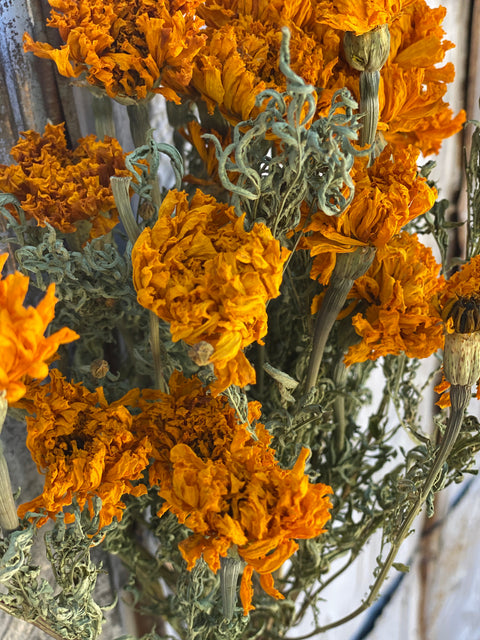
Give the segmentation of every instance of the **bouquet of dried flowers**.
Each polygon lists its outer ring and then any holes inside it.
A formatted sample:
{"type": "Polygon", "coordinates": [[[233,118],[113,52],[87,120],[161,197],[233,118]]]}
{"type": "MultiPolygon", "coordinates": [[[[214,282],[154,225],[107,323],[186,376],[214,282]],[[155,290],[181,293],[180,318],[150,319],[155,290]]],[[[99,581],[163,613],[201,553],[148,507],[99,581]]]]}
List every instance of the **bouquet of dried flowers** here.
{"type": "Polygon", "coordinates": [[[47,123],[43,132],[26,131],[11,151],[12,164],[0,166],[0,209],[18,269],[0,278],[0,429],[8,413],[27,424],[26,444],[44,484],[37,497],[15,505],[5,456],[0,452],[0,608],[39,627],[55,639],[95,640],[101,633],[105,610],[95,602],[94,588],[101,567],[91,557],[96,546],[124,563],[135,608],[153,628],[143,639],[262,640],[299,637],[295,628],[310,615],[312,638],[355,617],[373,603],[395,562],[398,551],[424,505],[431,515],[435,493],[467,472],[480,445],[480,423],[466,413],[480,374],[480,216],[476,208],[479,137],[475,132],[468,174],[470,217],[464,264],[449,262],[443,211],[427,166],[419,167],[419,156],[438,152],[443,139],[461,130],[466,113],[453,114],[443,96],[455,73],[451,64],[439,65],[452,44],[443,38],[444,9],[431,9],[424,0],[383,1],[271,0],[245,4],[236,0],[51,0],[50,26],[64,42],[56,47],[24,35],[25,51],[54,61],[59,72],[94,93],[97,132],[69,145],[63,125],[47,123]],[[323,589],[355,561],[364,545],[377,529],[383,533],[370,594],[336,622],[323,622],[323,589]],[[443,377],[437,386],[439,413],[433,433],[418,414],[422,391],[431,381],[417,380],[419,360],[436,354],[443,377]],[[157,93],[165,97],[179,149],[155,141],[148,120],[148,104],[157,93]],[[125,105],[136,149],[126,154],[113,135],[111,99],[125,105]],[[359,422],[359,408],[370,399],[369,378],[374,368],[383,369],[384,387],[367,423],[359,422]],[[42,536],[55,584],[39,575],[31,556],[32,544],[42,536]],[[170,160],[176,180],[161,189],[156,174],[162,154],[170,160]],[[395,448],[391,436],[406,428],[415,442],[410,450],[395,448]],[[427,229],[439,245],[436,253],[420,239],[427,229]],[[47,293],[33,306],[25,306],[38,291],[47,293]],[[394,404],[398,418],[393,424],[388,407],[394,404]],[[342,558],[342,567],[333,571],[332,561],[342,558]]]}

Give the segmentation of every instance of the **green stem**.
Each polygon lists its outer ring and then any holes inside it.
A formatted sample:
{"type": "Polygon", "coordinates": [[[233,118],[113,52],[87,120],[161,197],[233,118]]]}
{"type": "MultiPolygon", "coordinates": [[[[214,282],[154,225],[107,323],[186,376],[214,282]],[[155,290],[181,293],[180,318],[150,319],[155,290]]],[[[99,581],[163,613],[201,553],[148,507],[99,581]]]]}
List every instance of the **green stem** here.
{"type": "MultiPolygon", "coordinates": [[[[130,129],[135,148],[141,147],[145,145],[149,145],[149,133],[151,129],[149,115],[149,103],[143,101],[127,106],[127,112],[129,117],[130,129]]],[[[162,200],[159,186],[157,176],[150,174],[149,181],[152,186],[152,202],[156,211],[158,211],[162,200]]]]}
{"type": "Polygon", "coordinates": [[[94,96],[92,103],[96,134],[99,139],[103,140],[106,135],[115,139],[116,135],[115,126],[113,117],[112,100],[107,96],[94,96]]]}
{"type": "MultiPolygon", "coordinates": [[[[110,181],[117,209],[130,241],[134,245],[140,234],[140,229],[136,223],[130,203],[129,186],[132,178],[124,177],[111,177],[110,181]]],[[[154,370],[155,387],[164,392],[168,392],[168,387],[165,380],[162,362],[163,346],[160,339],[160,330],[158,318],[151,310],[149,314],[150,338],[154,370]]]]}
{"type": "Polygon", "coordinates": [[[346,300],[348,294],[355,280],[366,272],[373,260],[376,251],[374,247],[362,247],[351,253],[341,253],[336,255],[336,264],[327,290],[320,309],[317,314],[313,344],[306,381],[306,391],[308,392],[315,386],[323,357],[324,350],[331,330],[346,300]]]}
{"type": "Polygon", "coordinates": [[[347,378],[347,369],[344,363],[342,354],[334,369],[333,380],[335,384],[335,388],[339,393],[336,397],[334,402],[335,422],[336,420],[335,440],[337,456],[340,456],[345,447],[346,416],[345,415],[345,386],[347,378]]]}
{"type": "MultiPolygon", "coordinates": [[[[2,443],[0,441],[0,528],[6,531],[11,531],[17,528],[19,524],[16,507],[13,496],[7,462],[4,456],[2,443]]],[[[8,406],[5,389],[0,392],[0,432],[1,434],[6,417],[8,406]]]]}

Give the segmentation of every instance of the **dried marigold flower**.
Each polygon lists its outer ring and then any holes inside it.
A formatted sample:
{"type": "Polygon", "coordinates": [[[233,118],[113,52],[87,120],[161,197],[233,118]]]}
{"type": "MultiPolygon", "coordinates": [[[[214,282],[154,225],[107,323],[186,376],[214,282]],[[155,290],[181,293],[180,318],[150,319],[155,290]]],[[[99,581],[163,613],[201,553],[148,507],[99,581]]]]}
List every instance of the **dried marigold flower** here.
{"type": "MultiPolygon", "coordinates": [[[[46,476],[42,494],[32,500],[21,505],[17,511],[22,518],[30,511],[38,512],[42,508],[46,516],[38,521],[39,527],[50,518],[54,518],[76,499],[82,511],[86,505],[92,514],[92,496],[98,496],[103,500],[98,522],[101,528],[111,523],[114,518],[121,520],[125,505],[121,497],[125,495],[140,496],[147,492],[146,484],[138,483],[149,463],[152,447],[147,437],[135,434],[133,418],[125,405],[135,405],[139,390],[132,390],[118,401],[108,404],[100,387],[91,393],[81,383],[71,384],[55,369],[50,372],[50,382],[43,385],[32,385],[21,405],[31,414],[27,419],[27,445],[40,473],[46,476]]],[[[72,522],[73,514],[66,512],[66,522],[72,522]]]]}
{"type": "Polygon", "coordinates": [[[55,62],[60,74],[69,77],[77,77],[83,75],[88,83],[103,90],[111,97],[125,104],[148,98],[158,92],[170,100],[180,102],[179,94],[186,93],[192,72],[192,62],[205,41],[203,21],[196,16],[196,9],[201,0],[158,0],[154,2],[145,0],[50,0],[50,5],[54,7],[47,26],[57,28],[65,44],[57,49],[46,43],[35,42],[28,34],[24,35],[25,49],[42,58],[48,58],[55,62]]]}
{"type": "MultiPolygon", "coordinates": [[[[10,166],[0,165],[0,190],[14,195],[19,200],[27,218],[35,218],[42,227],[47,223],[64,233],[74,232],[78,223],[83,220],[91,223],[90,239],[108,233],[118,222],[118,216],[109,180],[111,176],[131,176],[125,167],[125,156],[117,140],[106,136],[103,142],[97,141],[93,135],[80,139],[77,148],[73,151],[67,148],[64,124],[55,125],[47,124],[43,135],[32,130],[22,133],[23,138],[11,149],[11,155],[16,163],[10,166]]],[[[12,207],[12,214],[17,215],[12,207]]]]}
{"type": "MultiPolygon", "coordinates": [[[[197,379],[188,380],[176,371],[170,381],[171,394],[160,394],[160,401],[149,402],[147,393],[138,401],[143,410],[137,419],[137,430],[143,430],[154,447],[154,462],[150,470],[150,483],[159,487],[159,495],[166,500],[159,514],[170,511],[194,533],[178,546],[190,570],[202,555],[214,573],[220,568],[220,560],[231,548],[247,563],[243,573],[240,592],[245,615],[254,608],[251,603],[253,592],[251,581],[253,571],[259,572],[261,585],[267,593],[277,598],[284,597],[275,589],[272,575],[298,548],[295,538],[315,538],[322,532],[329,517],[331,488],[321,483],[311,484],[304,470],[309,451],[303,448],[292,470],[280,469],[270,445],[271,437],[261,423],[256,424],[256,441],[250,434],[245,424],[238,424],[235,412],[224,397],[213,398],[197,379]]],[[[252,401],[249,405],[249,423],[260,417],[260,404],[252,401]]],[[[159,392],[152,391],[152,399],[158,400],[159,392]]]]}
{"type": "Polygon", "coordinates": [[[324,284],[328,283],[335,266],[336,254],[356,251],[358,247],[372,245],[378,249],[384,247],[409,221],[426,212],[432,207],[436,197],[436,190],[428,186],[426,179],[418,175],[417,165],[418,151],[412,148],[400,149],[388,145],[372,166],[367,168],[367,158],[357,158],[352,173],[352,177],[355,183],[355,196],[348,208],[339,217],[329,216],[320,211],[314,214],[305,232],[312,232],[305,237],[301,247],[309,249],[314,259],[310,276],[324,284]]]}
{"type": "MultiPolygon", "coordinates": [[[[26,390],[24,379],[27,376],[41,380],[48,375],[48,363],[56,353],[60,345],[71,342],[79,337],[77,333],[67,328],[63,328],[47,337],[45,336],[49,323],[54,319],[54,308],[57,301],[54,283],[49,286],[45,295],[36,307],[24,307],[24,300],[28,290],[29,278],[17,272],[0,279],[0,391],[6,390],[7,401],[11,404],[21,399],[26,390]]],[[[0,258],[0,273],[9,255],[4,253],[0,258]]]]}
{"type": "Polygon", "coordinates": [[[198,190],[189,204],[186,193],[171,190],[160,207],[158,219],[153,228],[146,228],[136,242],[132,252],[133,278],[139,303],[169,323],[173,341],[183,340],[191,347],[204,340],[215,348],[209,360],[213,365],[217,379],[211,388],[217,394],[233,383],[242,387],[255,381],[255,372],[242,350],[255,341],[261,343],[267,332],[266,302],[279,295],[284,264],[289,254],[272,235],[264,224],[255,224],[250,232],[244,231],[244,216],[237,218],[233,208],[198,190]]]}
{"type": "Polygon", "coordinates": [[[443,60],[446,52],[455,45],[444,39],[445,34],[442,25],[447,10],[443,7],[431,8],[425,0],[418,0],[402,13],[401,17],[390,26],[391,42],[391,50],[389,59],[382,69],[382,84],[380,88],[380,118],[379,127],[388,142],[398,145],[412,144],[421,149],[424,155],[438,153],[443,140],[461,130],[466,118],[465,111],[461,110],[455,117],[447,102],[443,98],[447,90],[447,85],[454,80],[455,72],[453,63],[438,66],[443,60]]]}
{"type": "Polygon", "coordinates": [[[356,280],[348,296],[356,302],[363,310],[352,317],[352,324],[362,341],[350,347],[345,358],[345,364],[349,365],[369,359],[374,360],[382,356],[404,353],[411,358],[426,358],[443,346],[443,325],[434,303],[435,297],[443,285],[443,277],[439,277],[440,266],[433,256],[431,249],[421,244],[415,234],[411,235],[403,232],[377,251],[372,265],[365,275],[356,280]]]}

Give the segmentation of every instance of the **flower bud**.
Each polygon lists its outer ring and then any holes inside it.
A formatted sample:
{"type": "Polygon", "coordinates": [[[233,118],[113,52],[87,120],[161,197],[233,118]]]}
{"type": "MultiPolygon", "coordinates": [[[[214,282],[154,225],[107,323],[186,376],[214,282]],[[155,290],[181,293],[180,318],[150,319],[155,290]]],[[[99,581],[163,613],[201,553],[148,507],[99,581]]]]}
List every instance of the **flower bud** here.
{"type": "Polygon", "coordinates": [[[90,372],[93,377],[97,379],[101,379],[101,378],[105,377],[109,370],[109,365],[107,361],[100,358],[93,361],[90,366],[90,372]]]}
{"type": "Polygon", "coordinates": [[[344,39],[344,48],[347,61],[351,67],[359,71],[366,71],[371,72],[380,70],[388,58],[390,50],[390,32],[387,24],[383,24],[370,31],[358,36],[353,32],[345,32],[344,39]]]}
{"type": "Polygon", "coordinates": [[[452,385],[460,385],[470,387],[480,379],[480,332],[468,333],[447,333],[445,337],[444,356],[444,374],[447,381],[452,385]]]}

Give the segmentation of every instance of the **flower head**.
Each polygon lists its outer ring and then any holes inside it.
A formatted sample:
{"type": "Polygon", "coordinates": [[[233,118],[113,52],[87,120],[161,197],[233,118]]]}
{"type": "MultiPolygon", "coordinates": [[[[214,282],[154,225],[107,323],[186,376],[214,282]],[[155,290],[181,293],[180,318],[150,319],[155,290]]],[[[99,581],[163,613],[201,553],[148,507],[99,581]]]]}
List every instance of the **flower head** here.
{"type": "Polygon", "coordinates": [[[179,93],[185,93],[191,77],[193,60],[204,43],[203,21],[196,16],[196,9],[201,0],[108,0],[50,0],[53,8],[48,26],[57,28],[65,44],[57,49],[46,43],[35,42],[27,33],[24,37],[25,49],[40,57],[51,59],[56,63],[59,73],[68,77],[77,77],[84,74],[89,84],[102,89],[111,97],[126,103],[150,97],[155,93],[160,93],[170,100],[180,102],[179,93]]]}
{"type": "MultiPolygon", "coordinates": [[[[48,363],[56,353],[60,345],[71,342],[79,337],[75,332],[67,328],[63,328],[47,337],[45,335],[48,326],[54,317],[54,308],[57,300],[54,294],[56,285],[50,284],[44,297],[36,307],[24,307],[24,300],[28,290],[29,278],[17,272],[0,279],[0,391],[6,390],[8,403],[15,403],[25,394],[26,389],[24,380],[25,376],[42,380],[48,375],[48,363]]],[[[6,253],[0,256],[0,273],[8,257],[6,253]]]]}
{"type": "MultiPolygon", "coordinates": [[[[256,440],[252,437],[245,424],[238,424],[234,410],[223,397],[212,398],[198,380],[185,380],[180,373],[175,373],[170,380],[171,394],[162,396],[160,402],[148,403],[148,398],[139,401],[144,411],[138,417],[155,448],[155,459],[150,472],[150,483],[159,487],[159,495],[166,500],[160,514],[170,510],[194,533],[178,545],[191,570],[201,555],[215,573],[220,566],[220,560],[232,547],[247,564],[243,574],[240,592],[245,614],[253,608],[251,579],[253,571],[260,573],[260,582],[266,592],[277,598],[283,597],[274,587],[272,574],[292,555],[298,546],[294,539],[315,537],[323,531],[329,515],[331,488],[322,484],[311,484],[304,470],[309,451],[304,448],[292,470],[284,470],[279,467],[270,444],[271,437],[261,423],[256,425],[256,440]]],[[[258,403],[249,403],[249,421],[259,419],[260,408],[258,403]]]]}
{"type": "MultiPolygon", "coordinates": [[[[56,370],[51,370],[49,383],[42,385],[33,385],[22,403],[32,415],[27,418],[27,445],[39,471],[46,476],[42,494],[19,507],[19,514],[22,518],[27,512],[42,509],[46,512],[45,518],[39,520],[39,525],[44,524],[48,518],[54,518],[76,499],[81,510],[86,506],[92,511],[92,497],[99,496],[102,501],[99,525],[100,529],[111,523],[114,516],[120,521],[125,504],[121,501],[124,494],[139,496],[147,492],[145,484],[135,482],[141,478],[148,464],[152,448],[146,436],[137,437],[133,427],[133,418],[125,405],[135,404],[139,391],[133,390],[118,401],[108,404],[100,387],[94,392],[88,391],[83,385],[70,383],[56,370]]],[[[66,522],[71,521],[73,514],[66,514],[66,522]]]]}
{"type": "Polygon", "coordinates": [[[87,221],[91,224],[90,237],[94,238],[109,232],[119,221],[109,180],[111,176],[130,176],[125,167],[125,155],[116,139],[106,137],[103,142],[97,141],[93,135],[80,139],[77,148],[73,151],[67,148],[63,124],[57,125],[47,124],[43,135],[31,130],[23,133],[23,138],[11,149],[11,154],[16,163],[10,166],[0,165],[0,190],[12,194],[18,198],[27,218],[35,218],[42,227],[48,223],[58,230],[69,233],[75,231],[78,221],[87,221]]]}
{"type": "Polygon", "coordinates": [[[439,278],[440,265],[435,261],[431,249],[426,247],[419,242],[417,236],[403,232],[377,251],[373,263],[365,275],[356,280],[347,298],[356,300],[358,308],[363,309],[353,317],[352,323],[361,341],[350,348],[345,358],[345,363],[349,365],[369,359],[374,360],[382,356],[404,353],[411,358],[422,358],[427,357],[443,346],[443,325],[434,304],[434,298],[443,285],[443,278],[439,278]]]}
{"type": "Polygon", "coordinates": [[[315,6],[317,14],[323,22],[338,30],[354,32],[357,36],[372,30],[379,26],[392,23],[408,7],[417,1],[415,0],[336,0],[319,0],[315,6]]]}
{"type": "Polygon", "coordinates": [[[438,153],[442,140],[458,132],[465,121],[466,115],[463,109],[453,118],[453,112],[443,98],[447,89],[447,85],[454,80],[455,72],[452,62],[438,67],[443,60],[446,52],[455,45],[444,39],[445,33],[441,26],[447,10],[443,7],[432,8],[423,0],[416,0],[391,27],[391,49],[390,56],[382,72],[382,81],[380,89],[380,102],[381,108],[379,129],[383,131],[386,140],[397,145],[412,144],[421,149],[424,155],[438,153]]]}
{"type": "Polygon", "coordinates": [[[355,183],[355,195],[349,207],[338,217],[328,216],[322,212],[315,213],[306,231],[312,233],[305,238],[303,246],[315,257],[310,277],[317,278],[323,284],[327,284],[335,265],[335,253],[353,252],[357,247],[372,245],[378,249],[383,247],[411,220],[429,210],[436,199],[436,190],[428,186],[425,178],[419,176],[416,163],[419,152],[411,148],[398,149],[389,144],[372,166],[367,168],[367,158],[357,158],[352,173],[352,177],[355,183]]]}
{"type": "Polygon", "coordinates": [[[255,381],[255,372],[241,350],[255,341],[261,342],[267,331],[266,301],[279,295],[284,263],[289,254],[273,237],[269,229],[264,224],[255,224],[250,232],[244,231],[244,216],[238,218],[231,207],[197,191],[189,204],[186,193],[171,190],[160,207],[158,220],[153,228],[146,228],[137,240],[132,253],[133,277],[139,303],[169,323],[173,341],[183,340],[191,346],[203,341],[215,348],[210,359],[217,379],[211,388],[216,394],[234,383],[242,387],[255,381]]]}

